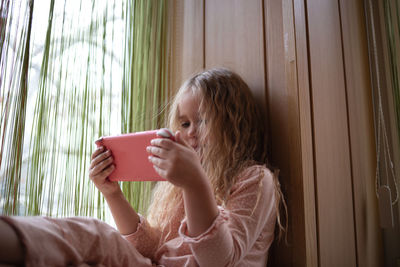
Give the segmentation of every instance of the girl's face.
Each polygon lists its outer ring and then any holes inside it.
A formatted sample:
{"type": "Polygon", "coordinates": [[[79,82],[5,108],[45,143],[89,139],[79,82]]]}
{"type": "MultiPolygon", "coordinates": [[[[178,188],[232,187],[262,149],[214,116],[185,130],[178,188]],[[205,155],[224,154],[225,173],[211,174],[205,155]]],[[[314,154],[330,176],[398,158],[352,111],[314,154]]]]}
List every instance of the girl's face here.
{"type": "Polygon", "coordinates": [[[179,129],[181,132],[183,138],[193,149],[197,150],[199,145],[198,140],[198,132],[201,121],[199,113],[200,97],[190,91],[183,94],[181,99],[178,105],[178,113],[179,129]]]}

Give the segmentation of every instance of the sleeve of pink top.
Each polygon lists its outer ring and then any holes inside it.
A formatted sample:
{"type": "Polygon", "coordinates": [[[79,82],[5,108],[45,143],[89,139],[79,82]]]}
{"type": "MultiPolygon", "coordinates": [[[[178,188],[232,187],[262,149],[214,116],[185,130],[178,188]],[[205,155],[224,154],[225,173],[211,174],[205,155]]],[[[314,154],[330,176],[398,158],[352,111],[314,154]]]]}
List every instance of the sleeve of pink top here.
{"type": "Polygon", "coordinates": [[[148,257],[154,261],[154,255],[159,245],[159,241],[161,236],[159,229],[152,227],[148,222],[143,216],[139,214],[140,220],[137,230],[133,233],[128,235],[123,235],[123,237],[131,243],[144,257],[148,257]]]}
{"type": "Polygon", "coordinates": [[[272,174],[268,169],[261,167],[250,167],[240,179],[233,188],[225,209],[219,207],[219,214],[207,231],[196,237],[191,237],[187,235],[187,226],[186,219],[183,220],[179,229],[179,233],[189,245],[197,262],[201,266],[232,266],[243,258],[252,247],[266,224],[271,223],[275,224],[276,217],[275,208],[274,182],[272,174]]]}

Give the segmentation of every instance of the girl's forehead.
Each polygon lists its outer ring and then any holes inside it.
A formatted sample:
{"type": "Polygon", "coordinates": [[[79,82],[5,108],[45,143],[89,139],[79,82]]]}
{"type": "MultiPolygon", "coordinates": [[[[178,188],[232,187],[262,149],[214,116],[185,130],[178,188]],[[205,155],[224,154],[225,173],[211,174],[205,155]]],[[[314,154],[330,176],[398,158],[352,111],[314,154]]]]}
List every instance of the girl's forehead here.
{"type": "Polygon", "coordinates": [[[178,107],[178,113],[180,116],[183,115],[191,115],[196,113],[197,114],[199,110],[200,100],[201,100],[199,95],[194,93],[189,90],[189,91],[184,92],[181,96],[178,102],[177,109],[178,107]]]}
{"type": "Polygon", "coordinates": [[[179,107],[180,106],[188,104],[199,104],[201,99],[199,95],[199,94],[194,93],[190,91],[185,91],[181,96],[178,102],[179,107]]]}

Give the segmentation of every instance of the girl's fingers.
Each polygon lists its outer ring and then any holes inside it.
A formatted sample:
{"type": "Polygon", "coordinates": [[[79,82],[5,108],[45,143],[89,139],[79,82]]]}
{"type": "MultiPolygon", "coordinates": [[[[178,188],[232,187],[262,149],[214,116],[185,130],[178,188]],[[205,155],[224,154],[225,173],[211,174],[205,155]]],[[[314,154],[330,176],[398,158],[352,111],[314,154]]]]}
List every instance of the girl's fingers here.
{"type": "Polygon", "coordinates": [[[168,156],[168,150],[165,149],[160,147],[154,146],[148,146],[146,149],[147,152],[151,154],[160,158],[167,158],[168,156]]]}
{"type": "Polygon", "coordinates": [[[91,163],[90,168],[91,169],[95,167],[97,165],[102,161],[110,157],[111,156],[111,152],[112,151],[108,150],[107,151],[98,155],[93,159],[91,163]]]}
{"type": "Polygon", "coordinates": [[[112,165],[108,167],[103,170],[98,174],[93,176],[92,179],[95,182],[102,182],[103,179],[104,181],[104,177],[107,177],[114,171],[115,167],[116,166],[112,165]]]}
{"type": "Polygon", "coordinates": [[[96,157],[103,151],[104,151],[104,147],[102,146],[99,147],[98,146],[91,156],[91,160],[92,160],[96,157]]]}
{"type": "Polygon", "coordinates": [[[192,147],[183,139],[180,131],[177,131],[175,135],[176,141],[177,142],[182,145],[186,146],[187,147],[192,147]]]}
{"type": "Polygon", "coordinates": [[[171,140],[167,138],[156,138],[151,140],[151,145],[153,146],[157,146],[162,148],[166,150],[168,150],[172,149],[172,148],[174,141],[171,140]]]}
{"type": "Polygon", "coordinates": [[[157,157],[151,156],[149,156],[149,161],[155,166],[161,169],[165,169],[166,168],[166,164],[165,160],[162,159],[157,157]]]}
{"type": "Polygon", "coordinates": [[[160,176],[165,178],[166,176],[166,171],[160,168],[155,165],[153,165],[153,167],[155,170],[160,176]]]}

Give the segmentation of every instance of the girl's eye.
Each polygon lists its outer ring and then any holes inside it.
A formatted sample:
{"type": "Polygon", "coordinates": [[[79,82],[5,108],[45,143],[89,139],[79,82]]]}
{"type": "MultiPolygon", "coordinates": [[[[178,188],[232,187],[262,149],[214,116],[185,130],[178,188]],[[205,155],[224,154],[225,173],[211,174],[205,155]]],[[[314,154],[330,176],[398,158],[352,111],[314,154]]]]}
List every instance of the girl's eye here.
{"type": "Polygon", "coordinates": [[[188,122],[185,122],[181,123],[181,126],[184,128],[188,128],[190,125],[190,123],[188,122]]]}

